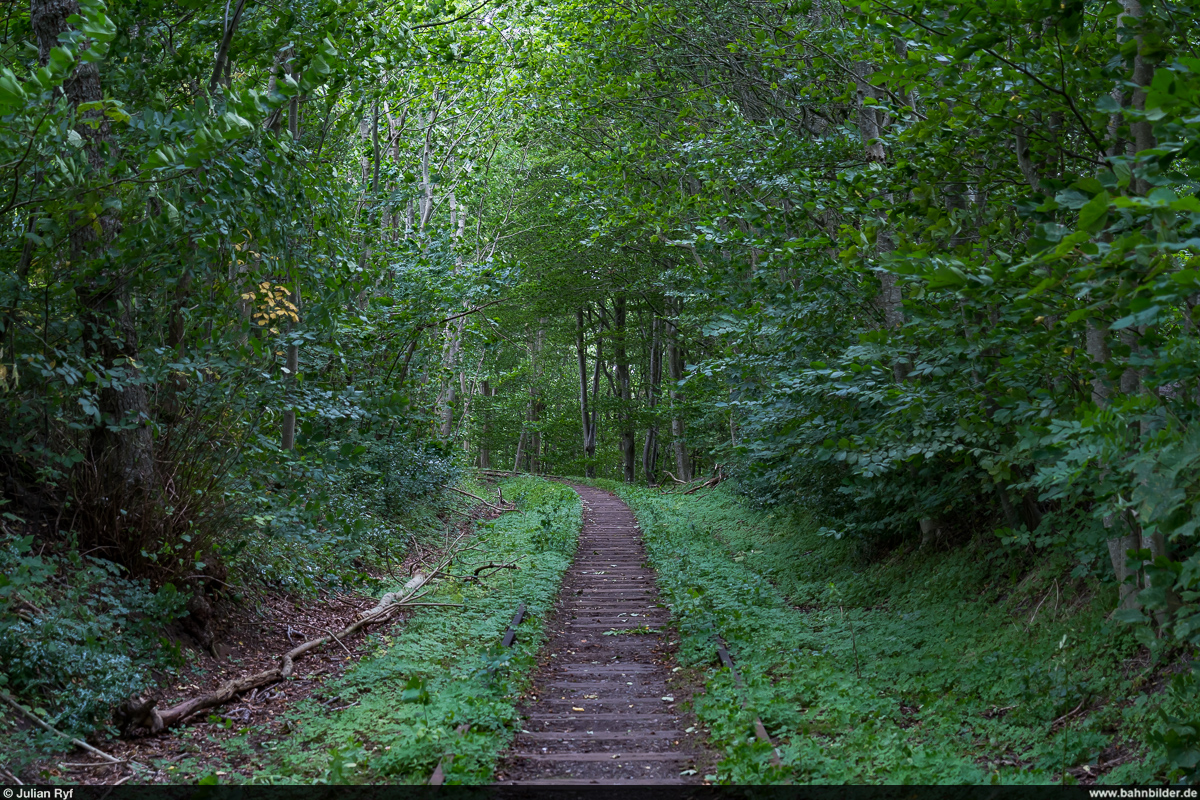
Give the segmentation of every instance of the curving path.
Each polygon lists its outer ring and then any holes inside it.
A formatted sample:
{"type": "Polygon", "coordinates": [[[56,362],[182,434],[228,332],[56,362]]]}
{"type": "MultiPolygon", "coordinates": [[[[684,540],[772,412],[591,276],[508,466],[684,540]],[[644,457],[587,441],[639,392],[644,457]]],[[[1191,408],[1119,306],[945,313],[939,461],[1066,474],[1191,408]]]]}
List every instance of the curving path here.
{"type": "Polygon", "coordinates": [[[633,514],[623,502],[603,490],[574,485],[584,504],[584,522],[575,561],[565,576],[554,617],[548,624],[549,643],[541,653],[541,664],[521,709],[524,726],[503,758],[496,779],[503,784],[628,784],[699,783],[697,774],[684,775],[701,755],[697,735],[685,732],[689,725],[676,710],[678,689],[670,686],[674,662],[662,630],[670,615],[659,606],[653,571],[646,566],[646,556],[633,514]]]}

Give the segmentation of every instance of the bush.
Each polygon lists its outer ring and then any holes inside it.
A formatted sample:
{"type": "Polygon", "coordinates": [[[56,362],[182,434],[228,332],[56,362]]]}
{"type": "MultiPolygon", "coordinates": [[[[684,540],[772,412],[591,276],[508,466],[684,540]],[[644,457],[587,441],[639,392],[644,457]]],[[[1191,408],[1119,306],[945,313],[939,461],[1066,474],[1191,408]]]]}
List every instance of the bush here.
{"type": "Polygon", "coordinates": [[[121,568],[110,562],[80,555],[72,549],[63,557],[31,553],[32,536],[0,542],[0,685],[31,702],[53,703],[53,710],[45,716],[58,729],[83,735],[107,724],[113,707],[149,685],[151,671],[180,659],[179,648],[167,646],[161,626],[181,616],[187,597],[169,584],[154,592],[146,581],[124,579],[121,568]]]}

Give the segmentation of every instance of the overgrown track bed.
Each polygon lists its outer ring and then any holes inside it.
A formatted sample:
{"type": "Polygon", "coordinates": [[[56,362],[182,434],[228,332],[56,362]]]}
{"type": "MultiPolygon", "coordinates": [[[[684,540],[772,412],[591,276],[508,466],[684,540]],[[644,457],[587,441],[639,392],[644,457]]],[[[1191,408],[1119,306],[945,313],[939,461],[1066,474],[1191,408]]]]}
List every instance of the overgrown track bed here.
{"type": "Polygon", "coordinates": [[[682,696],[671,683],[674,659],[663,629],[669,614],[658,604],[658,594],[633,514],[624,503],[604,491],[575,485],[584,503],[584,522],[575,561],[565,576],[554,619],[548,626],[549,640],[522,710],[523,727],[498,767],[497,782],[520,784],[573,784],[696,783],[695,763],[702,758],[697,735],[677,709],[682,696]]]}

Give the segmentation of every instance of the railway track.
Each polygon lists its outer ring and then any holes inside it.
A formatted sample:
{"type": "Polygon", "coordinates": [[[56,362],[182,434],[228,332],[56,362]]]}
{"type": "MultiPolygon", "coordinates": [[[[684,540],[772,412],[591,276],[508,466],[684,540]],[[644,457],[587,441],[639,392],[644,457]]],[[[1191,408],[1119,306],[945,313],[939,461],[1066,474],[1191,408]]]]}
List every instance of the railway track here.
{"type": "Polygon", "coordinates": [[[696,762],[704,762],[698,736],[680,713],[670,681],[674,664],[664,630],[669,613],[659,606],[653,571],[648,568],[637,524],[625,503],[601,490],[575,485],[584,503],[584,521],[575,562],[566,575],[540,668],[522,707],[523,727],[499,765],[498,784],[619,785],[700,783],[696,762]]]}

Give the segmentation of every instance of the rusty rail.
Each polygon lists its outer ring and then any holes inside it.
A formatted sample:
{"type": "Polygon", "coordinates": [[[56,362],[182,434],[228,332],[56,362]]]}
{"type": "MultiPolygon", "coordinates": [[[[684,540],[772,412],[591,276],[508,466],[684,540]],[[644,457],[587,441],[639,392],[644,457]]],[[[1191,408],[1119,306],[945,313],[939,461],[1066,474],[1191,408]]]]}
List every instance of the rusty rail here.
{"type": "MultiPolygon", "coordinates": [[[[519,604],[516,612],[501,641],[501,647],[510,648],[515,643],[518,627],[523,620],[526,612],[526,607],[523,602],[519,604]]],[[[451,751],[447,751],[443,755],[428,781],[428,785],[435,786],[442,786],[445,781],[445,772],[456,755],[451,751]]],[[[470,723],[462,723],[455,730],[456,737],[460,738],[470,730],[470,723]]],[[[492,667],[488,671],[493,674],[496,668],[492,667]]]]}
{"type": "MultiPolygon", "coordinates": [[[[722,637],[714,633],[718,656],[723,666],[729,669],[741,694],[742,707],[747,709],[749,705],[746,695],[745,684],[740,674],[736,669],[732,658],[722,637]]],[[[759,716],[755,713],[754,720],[755,737],[772,747],[772,764],[781,767],[782,763],[778,749],[773,742],[759,716]]]]}

